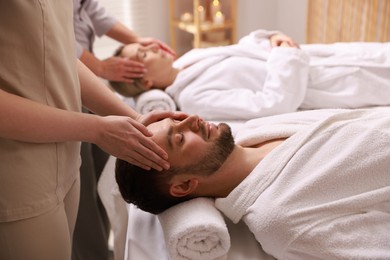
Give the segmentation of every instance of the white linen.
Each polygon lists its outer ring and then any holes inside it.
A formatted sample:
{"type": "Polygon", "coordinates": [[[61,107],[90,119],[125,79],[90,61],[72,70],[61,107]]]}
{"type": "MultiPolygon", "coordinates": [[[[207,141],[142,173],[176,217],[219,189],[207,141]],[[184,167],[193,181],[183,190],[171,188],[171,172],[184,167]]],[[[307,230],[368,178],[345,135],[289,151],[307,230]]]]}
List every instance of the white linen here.
{"type": "Polygon", "coordinates": [[[132,204],[127,204],[128,206],[127,237],[125,251],[125,260],[141,259],[144,260],[169,260],[168,250],[164,241],[164,237],[161,225],[157,216],[141,210],[132,204]]]}
{"type": "Polygon", "coordinates": [[[118,185],[115,180],[115,175],[114,171],[116,158],[112,156],[110,156],[102,172],[97,185],[97,190],[98,194],[107,213],[109,220],[113,236],[113,244],[114,260],[123,260],[126,242],[127,221],[128,217],[127,203],[123,199],[119,191],[118,185]]]}
{"type": "Polygon", "coordinates": [[[230,238],[225,221],[221,213],[215,208],[213,199],[205,198],[197,198],[195,199],[181,203],[169,209],[158,215],[163,231],[169,254],[172,260],[191,259],[197,260],[226,259],[230,246],[230,238]]]}
{"type": "MultiPolygon", "coordinates": [[[[310,126],[306,123],[301,124],[301,130],[294,125],[292,131],[299,131],[276,148],[260,162],[250,175],[225,198],[217,199],[216,206],[234,222],[242,220],[246,223],[266,252],[279,259],[390,259],[390,108],[378,108],[376,109],[332,112],[323,120],[310,126]]],[[[239,143],[248,145],[257,143],[260,138],[256,129],[252,126],[252,139],[247,133],[242,135],[238,132],[237,139],[239,143]]],[[[261,120],[257,120],[259,133],[263,127],[261,120]]],[[[288,122],[284,127],[289,128],[288,122]]]]}
{"type": "Polygon", "coordinates": [[[150,260],[169,260],[168,253],[164,241],[162,229],[157,217],[147,212],[141,210],[131,204],[127,204],[123,199],[119,191],[118,186],[115,180],[115,165],[116,157],[110,156],[104,168],[101,176],[98,182],[98,193],[109,217],[113,238],[113,251],[115,260],[131,260],[135,259],[150,260]]]}
{"type": "Polygon", "coordinates": [[[170,86],[166,90],[174,99],[180,110],[189,113],[195,113],[208,120],[220,120],[249,119],[289,112],[293,112],[299,109],[336,108],[357,108],[378,105],[390,105],[390,43],[342,43],[323,45],[301,45],[301,49],[285,48],[270,48],[268,37],[275,32],[258,30],[240,40],[239,44],[228,46],[193,50],[180,57],[173,65],[178,68],[183,68],[178,75],[174,83],[170,86]]]}
{"type": "Polygon", "coordinates": [[[136,97],[135,98],[135,107],[136,111],[142,114],[145,114],[149,112],[157,110],[162,111],[176,111],[176,105],[172,98],[169,95],[163,91],[158,89],[153,89],[142,93],[136,97]]]}

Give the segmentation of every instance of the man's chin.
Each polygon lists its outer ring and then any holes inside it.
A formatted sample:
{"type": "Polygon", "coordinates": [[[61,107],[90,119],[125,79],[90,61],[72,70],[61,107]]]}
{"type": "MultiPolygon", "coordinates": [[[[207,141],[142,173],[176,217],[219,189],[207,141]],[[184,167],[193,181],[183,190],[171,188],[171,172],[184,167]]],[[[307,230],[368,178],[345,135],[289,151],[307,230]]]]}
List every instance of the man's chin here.
{"type": "Polygon", "coordinates": [[[231,135],[231,128],[228,124],[224,123],[219,123],[218,126],[217,125],[219,131],[226,131],[230,132],[231,135]]]}

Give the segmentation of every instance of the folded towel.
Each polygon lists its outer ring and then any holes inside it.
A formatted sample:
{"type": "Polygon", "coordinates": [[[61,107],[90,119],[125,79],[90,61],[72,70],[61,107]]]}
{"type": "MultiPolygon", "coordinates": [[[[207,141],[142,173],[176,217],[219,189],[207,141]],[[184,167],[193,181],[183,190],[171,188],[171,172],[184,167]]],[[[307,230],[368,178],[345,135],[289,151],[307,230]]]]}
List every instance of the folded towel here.
{"type": "Polygon", "coordinates": [[[155,110],[166,111],[175,111],[176,109],[176,105],[174,101],[168,94],[161,90],[157,89],[153,89],[142,93],[135,98],[135,107],[136,111],[142,114],[144,114],[155,110]]]}
{"type": "Polygon", "coordinates": [[[215,208],[213,199],[207,198],[197,198],[177,205],[169,209],[158,215],[158,217],[162,226],[166,243],[171,260],[193,259],[200,260],[222,259],[226,258],[230,247],[230,238],[225,221],[221,213],[215,208]]]}

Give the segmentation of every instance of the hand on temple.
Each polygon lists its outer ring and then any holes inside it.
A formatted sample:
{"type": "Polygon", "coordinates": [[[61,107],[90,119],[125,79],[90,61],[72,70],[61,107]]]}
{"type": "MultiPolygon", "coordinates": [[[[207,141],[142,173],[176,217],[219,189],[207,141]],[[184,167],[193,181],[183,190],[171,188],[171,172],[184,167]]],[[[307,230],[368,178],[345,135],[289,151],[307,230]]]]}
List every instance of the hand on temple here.
{"type": "Polygon", "coordinates": [[[175,119],[182,120],[188,116],[187,114],[181,112],[161,111],[154,111],[144,115],[140,115],[136,120],[128,117],[118,116],[112,116],[102,117],[102,127],[100,128],[102,132],[99,134],[95,143],[101,147],[102,149],[116,157],[129,162],[147,170],[153,168],[157,170],[168,169],[170,164],[167,161],[167,153],[157,144],[150,138],[151,134],[145,126],[152,123],[168,117],[175,119]]]}
{"type": "Polygon", "coordinates": [[[119,116],[109,116],[100,118],[102,121],[100,125],[99,133],[94,142],[107,152],[120,159],[125,160],[140,167],[149,170],[151,167],[157,170],[168,169],[169,165],[166,152],[150,138],[151,134],[144,125],[129,117],[119,116]]]}
{"type": "Polygon", "coordinates": [[[139,118],[137,118],[137,120],[146,126],[150,124],[168,117],[178,120],[183,120],[188,117],[188,114],[184,113],[185,112],[173,111],[152,111],[152,112],[142,115],[141,114],[139,118]]]}
{"type": "Polygon", "coordinates": [[[153,38],[147,37],[143,38],[138,38],[138,42],[143,45],[146,46],[152,44],[156,44],[163,50],[171,55],[175,58],[176,58],[176,53],[167,45],[159,40],[153,38]]]}
{"type": "Polygon", "coordinates": [[[146,70],[143,63],[131,60],[127,58],[119,57],[111,57],[101,61],[101,66],[99,76],[108,80],[113,81],[132,83],[134,78],[142,78],[146,70]]]}

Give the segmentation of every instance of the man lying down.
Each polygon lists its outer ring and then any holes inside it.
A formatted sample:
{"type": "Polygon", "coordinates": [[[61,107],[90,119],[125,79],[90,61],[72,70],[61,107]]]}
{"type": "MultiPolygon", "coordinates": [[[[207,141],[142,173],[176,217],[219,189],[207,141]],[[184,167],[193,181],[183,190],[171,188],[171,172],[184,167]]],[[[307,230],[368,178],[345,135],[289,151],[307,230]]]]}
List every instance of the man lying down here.
{"type": "Polygon", "coordinates": [[[314,110],[261,118],[249,121],[238,132],[234,143],[228,124],[213,125],[193,115],[181,121],[166,119],[147,126],[153,133],[153,139],[168,152],[171,169],[161,172],[146,171],[121,160],[117,160],[116,177],[122,197],[129,203],[133,203],[143,210],[157,214],[178,203],[197,197],[216,197],[215,206],[235,223],[242,219],[253,233],[265,252],[279,259],[390,259],[390,107],[352,110],[314,110]]]}

